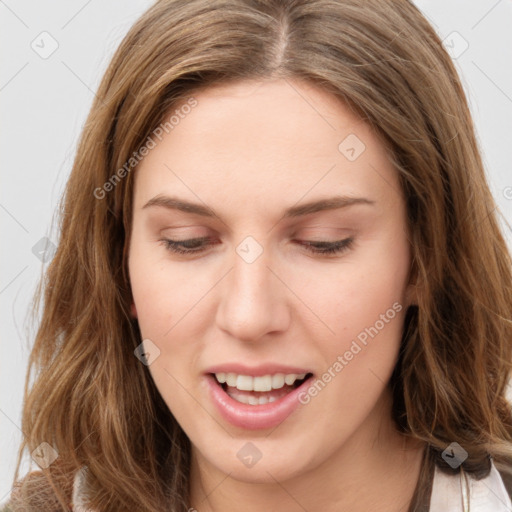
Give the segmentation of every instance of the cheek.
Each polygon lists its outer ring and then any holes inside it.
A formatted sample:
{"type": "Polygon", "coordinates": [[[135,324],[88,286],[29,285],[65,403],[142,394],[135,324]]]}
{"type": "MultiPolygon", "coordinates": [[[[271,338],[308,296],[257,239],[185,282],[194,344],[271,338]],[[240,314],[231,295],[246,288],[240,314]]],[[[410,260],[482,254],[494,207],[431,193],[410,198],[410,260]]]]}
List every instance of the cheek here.
{"type": "Polygon", "coordinates": [[[158,242],[147,242],[136,229],[133,234],[128,265],[132,293],[137,312],[139,326],[144,337],[150,337],[161,338],[185,312],[188,303],[193,299],[193,291],[195,284],[180,271],[169,267],[165,251],[158,242]]]}
{"type": "Polygon", "coordinates": [[[173,289],[169,279],[162,270],[163,265],[155,258],[156,248],[150,249],[149,244],[143,242],[138,231],[134,230],[131,243],[128,264],[132,294],[137,311],[137,315],[141,333],[144,338],[156,339],[162,337],[164,324],[169,328],[172,320],[170,299],[173,295],[168,291],[173,289]]]}
{"type": "Polygon", "coordinates": [[[171,265],[163,259],[160,252],[160,261],[155,260],[154,254],[158,252],[154,247],[151,251],[144,248],[133,252],[129,261],[129,268],[133,298],[137,311],[137,318],[142,338],[151,340],[159,349],[159,357],[150,365],[149,370],[157,386],[163,394],[168,404],[177,402],[182,398],[180,388],[173,379],[174,375],[181,383],[189,378],[187,373],[203,350],[204,334],[203,312],[204,302],[200,300],[208,289],[207,283],[179,269],[176,265],[171,265]]]}
{"type": "Polygon", "coordinates": [[[180,418],[190,415],[200,417],[201,411],[195,407],[182,383],[186,383],[189,378],[188,372],[196,357],[198,349],[197,343],[190,343],[190,339],[197,339],[187,316],[197,298],[191,290],[198,288],[180,273],[170,269],[161,261],[156,261],[154,255],[158,251],[135,247],[129,258],[129,269],[132,292],[138,315],[138,322],[142,338],[151,340],[159,349],[158,355],[148,367],[151,376],[162,397],[171,411],[180,418]]]}
{"type": "Polygon", "coordinates": [[[401,309],[405,309],[404,302],[406,287],[406,271],[395,264],[381,263],[365,262],[345,266],[341,265],[336,271],[322,277],[317,275],[309,277],[303,276],[302,283],[307,291],[307,304],[313,313],[324,322],[326,334],[330,331],[335,337],[344,333],[352,335],[356,334],[357,329],[361,330],[372,325],[391,308],[388,317],[395,317],[397,307],[392,308],[393,304],[398,303],[401,309]]]}
{"type": "Polygon", "coordinates": [[[327,301],[326,286],[317,288],[318,293],[313,296],[315,309],[322,320],[321,325],[313,317],[310,324],[315,326],[313,337],[322,341],[322,348],[326,367],[330,368],[340,357],[344,374],[349,366],[354,370],[362,365],[366,367],[375,367],[376,371],[381,368],[385,373],[394,363],[401,340],[405,308],[401,299],[400,290],[390,288],[385,280],[380,287],[374,285],[369,288],[364,280],[354,280],[351,287],[347,280],[343,280],[344,287],[333,286],[332,299],[327,301]]]}
{"type": "Polygon", "coordinates": [[[408,247],[402,240],[392,243],[393,237],[383,238],[352,257],[347,258],[334,270],[306,278],[303,283],[308,299],[307,304],[316,316],[311,316],[311,322],[319,339],[326,340],[324,345],[327,368],[332,366],[339,356],[343,356],[344,374],[349,366],[353,368],[362,365],[373,368],[378,372],[388,373],[394,365],[401,340],[405,310],[405,296],[409,254],[408,247]]]}

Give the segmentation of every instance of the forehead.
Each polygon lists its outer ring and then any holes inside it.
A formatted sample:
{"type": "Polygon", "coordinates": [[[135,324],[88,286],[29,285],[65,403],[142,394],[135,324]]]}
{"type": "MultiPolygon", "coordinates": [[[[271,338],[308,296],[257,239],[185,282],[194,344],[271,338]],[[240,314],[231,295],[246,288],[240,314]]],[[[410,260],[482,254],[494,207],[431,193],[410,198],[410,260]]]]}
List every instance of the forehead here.
{"type": "Polygon", "coordinates": [[[338,99],[321,89],[304,81],[279,79],[272,81],[244,81],[207,88],[191,95],[198,104],[181,112],[178,104],[166,117],[176,113],[172,127],[141,162],[136,171],[136,209],[157,194],[177,194],[192,200],[200,199],[215,206],[233,204],[256,205],[267,210],[273,205],[292,204],[303,198],[310,199],[335,193],[358,196],[364,195],[383,200],[390,196],[391,189],[398,190],[397,178],[380,139],[355,113],[338,99]]]}

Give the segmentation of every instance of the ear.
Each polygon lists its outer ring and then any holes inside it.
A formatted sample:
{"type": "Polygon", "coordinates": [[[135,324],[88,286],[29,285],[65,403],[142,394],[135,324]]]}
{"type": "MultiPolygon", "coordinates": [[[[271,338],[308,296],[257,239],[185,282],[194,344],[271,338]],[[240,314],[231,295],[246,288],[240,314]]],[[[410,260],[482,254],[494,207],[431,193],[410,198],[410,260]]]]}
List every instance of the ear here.
{"type": "Polygon", "coordinates": [[[132,302],[130,310],[131,312],[132,317],[137,318],[138,318],[137,313],[136,307],[134,303],[132,302]]]}

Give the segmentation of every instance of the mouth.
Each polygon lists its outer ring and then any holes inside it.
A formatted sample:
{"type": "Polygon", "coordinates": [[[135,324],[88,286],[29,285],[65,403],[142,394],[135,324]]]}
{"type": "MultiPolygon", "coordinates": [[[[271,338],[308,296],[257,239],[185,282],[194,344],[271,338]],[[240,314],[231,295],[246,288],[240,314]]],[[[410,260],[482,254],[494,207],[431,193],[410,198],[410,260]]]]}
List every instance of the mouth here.
{"type": "Polygon", "coordinates": [[[297,409],[300,404],[300,395],[306,392],[315,376],[311,373],[282,375],[284,374],[265,375],[261,377],[255,377],[232,374],[206,373],[205,377],[210,399],[216,407],[222,418],[237,427],[244,429],[265,429],[275,427],[281,423],[297,409]]]}
{"type": "Polygon", "coordinates": [[[259,377],[254,377],[242,375],[219,373],[216,374],[212,373],[210,375],[215,381],[218,386],[231,398],[239,403],[246,404],[253,406],[262,405],[280,400],[294,390],[300,387],[304,382],[312,377],[313,373],[299,374],[281,374],[267,375],[259,377]]]}

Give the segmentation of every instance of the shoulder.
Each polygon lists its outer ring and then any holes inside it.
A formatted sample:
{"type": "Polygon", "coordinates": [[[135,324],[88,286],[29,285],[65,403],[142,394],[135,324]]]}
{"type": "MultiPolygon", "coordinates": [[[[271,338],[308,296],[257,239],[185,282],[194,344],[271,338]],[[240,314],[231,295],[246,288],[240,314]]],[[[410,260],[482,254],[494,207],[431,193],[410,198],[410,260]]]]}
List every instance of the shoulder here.
{"type": "Polygon", "coordinates": [[[51,475],[51,483],[48,478],[48,474],[38,470],[30,471],[20,479],[16,480],[13,484],[8,497],[8,501],[0,505],[0,512],[54,512],[62,509],[62,500],[69,504],[71,497],[72,479],[73,473],[63,473],[56,469],[51,475]]]}
{"type": "Polygon", "coordinates": [[[491,460],[491,468],[489,473],[486,477],[478,479],[467,473],[459,473],[451,475],[444,472],[436,465],[432,487],[429,512],[448,512],[476,510],[480,512],[510,512],[512,508],[512,502],[509,494],[510,490],[509,484],[510,480],[498,471],[495,465],[491,460]]]}

